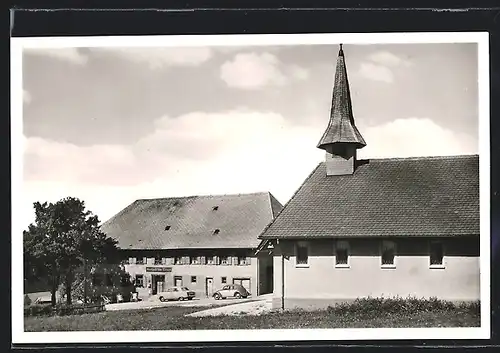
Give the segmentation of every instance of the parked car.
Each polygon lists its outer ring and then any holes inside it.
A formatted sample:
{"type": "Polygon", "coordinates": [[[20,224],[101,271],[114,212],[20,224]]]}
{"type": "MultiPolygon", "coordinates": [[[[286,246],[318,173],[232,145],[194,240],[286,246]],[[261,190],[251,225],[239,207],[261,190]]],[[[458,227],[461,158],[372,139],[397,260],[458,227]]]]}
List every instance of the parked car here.
{"type": "Polygon", "coordinates": [[[225,285],[219,290],[214,293],[213,296],[216,300],[223,299],[225,299],[229,297],[233,297],[238,299],[241,298],[246,298],[251,295],[250,294],[246,288],[239,284],[233,284],[229,285],[225,285]]]}
{"type": "Polygon", "coordinates": [[[187,287],[171,287],[161,292],[157,293],[157,295],[160,301],[164,302],[170,300],[180,300],[178,301],[187,300],[191,300],[195,297],[195,293],[194,291],[190,291],[187,287]]]}

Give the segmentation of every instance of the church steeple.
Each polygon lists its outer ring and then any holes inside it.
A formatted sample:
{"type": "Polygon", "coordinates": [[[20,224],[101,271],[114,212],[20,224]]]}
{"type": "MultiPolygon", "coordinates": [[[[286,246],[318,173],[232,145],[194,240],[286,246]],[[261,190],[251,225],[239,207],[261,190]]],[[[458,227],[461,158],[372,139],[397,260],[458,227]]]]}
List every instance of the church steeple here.
{"type": "Polygon", "coordinates": [[[356,150],[362,148],[367,145],[362,136],[355,125],[352,109],[352,105],[343,49],[341,43],[337,60],[331,110],[330,119],[329,123],[317,147],[326,151],[326,163],[327,175],[342,175],[351,174],[354,172],[356,161],[356,150]]]}

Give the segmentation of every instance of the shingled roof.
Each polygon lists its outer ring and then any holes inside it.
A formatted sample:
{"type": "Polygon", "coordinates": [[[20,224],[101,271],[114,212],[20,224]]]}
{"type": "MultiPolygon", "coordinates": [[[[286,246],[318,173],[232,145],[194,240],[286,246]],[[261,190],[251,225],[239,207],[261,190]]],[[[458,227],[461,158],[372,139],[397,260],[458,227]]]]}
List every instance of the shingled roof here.
{"type": "Polygon", "coordinates": [[[358,161],[359,165],[353,175],[327,176],[324,162],[320,163],[305,181],[275,219],[261,234],[260,239],[288,238],[343,237],[416,236],[446,236],[479,235],[479,157],[475,155],[465,156],[404,158],[396,159],[374,159],[367,161],[358,161]]]}
{"type": "Polygon", "coordinates": [[[329,123],[324,133],[317,146],[319,148],[326,149],[328,145],[339,143],[346,143],[355,144],[357,148],[362,148],[367,144],[355,125],[353,114],[350,90],[345,62],[344,54],[341,46],[337,60],[335,78],[332,99],[331,113],[329,123]]]}
{"type": "Polygon", "coordinates": [[[200,196],[137,200],[102,225],[101,229],[109,236],[117,240],[120,248],[125,249],[168,249],[191,248],[256,248],[259,243],[258,236],[283,207],[269,192],[248,194],[200,196]]]}

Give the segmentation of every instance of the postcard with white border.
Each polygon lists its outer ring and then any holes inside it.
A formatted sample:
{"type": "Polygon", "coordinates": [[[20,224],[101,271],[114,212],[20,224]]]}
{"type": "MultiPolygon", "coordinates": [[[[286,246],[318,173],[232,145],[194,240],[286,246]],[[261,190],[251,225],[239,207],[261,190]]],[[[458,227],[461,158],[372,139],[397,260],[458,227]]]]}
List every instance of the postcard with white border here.
{"type": "Polygon", "coordinates": [[[489,53],[487,32],[439,33],[155,36],[15,38],[11,40],[12,242],[12,343],[100,343],[430,339],[486,339],[490,337],[490,238],[489,53]]]}

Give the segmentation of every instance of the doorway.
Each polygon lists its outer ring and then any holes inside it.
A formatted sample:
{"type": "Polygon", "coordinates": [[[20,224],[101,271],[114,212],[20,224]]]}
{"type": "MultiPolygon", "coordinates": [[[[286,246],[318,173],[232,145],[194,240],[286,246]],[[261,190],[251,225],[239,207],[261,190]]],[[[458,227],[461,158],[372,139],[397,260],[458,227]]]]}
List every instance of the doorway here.
{"type": "Polygon", "coordinates": [[[207,277],[206,280],[206,293],[207,297],[211,297],[212,296],[214,292],[213,287],[213,278],[209,277],[207,277]]]}
{"type": "Polygon", "coordinates": [[[174,279],[174,286],[178,287],[182,287],[183,283],[182,278],[181,276],[175,276],[174,279]]]}
{"type": "Polygon", "coordinates": [[[249,293],[250,291],[250,279],[248,278],[234,278],[233,280],[233,284],[238,284],[244,287],[249,293]]]}
{"type": "Polygon", "coordinates": [[[165,286],[165,275],[152,275],[152,294],[154,295],[158,293],[163,291],[165,286]]]}
{"type": "Polygon", "coordinates": [[[266,267],[266,293],[272,293],[273,291],[273,284],[274,280],[273,273],[273,268],[272,264],[266,267]]]}

